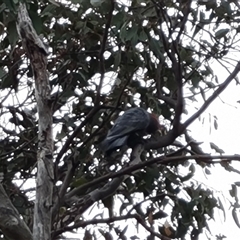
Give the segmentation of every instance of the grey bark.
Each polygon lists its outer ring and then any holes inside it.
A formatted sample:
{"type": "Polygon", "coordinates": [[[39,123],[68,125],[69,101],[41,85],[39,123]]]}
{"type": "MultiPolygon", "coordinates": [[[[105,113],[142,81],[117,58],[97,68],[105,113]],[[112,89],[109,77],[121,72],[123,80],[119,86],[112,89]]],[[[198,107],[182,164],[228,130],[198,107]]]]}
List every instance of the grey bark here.
{"type": "Polygon", "coordinates": [[[40,39],[33,27],[27,11],[25,5],[20,3],[18,14],[18,22],[17,27],[24,49],[25,49],[30,60],[34,75],[35,85],[35,92],[39,117],[38,126],[39,133],[38,136],[38,154],[37,158],[38,162],[37,167],[38,170],[36,184],[36,196],[34,212],[33,239],[36,240],[51,240],[51,218],[52,204],[53,182],[53,149],[52,126],[52,111],[50,97],[51,91],[49,81],[49,76],[47,70],[47,54],[48,52],[41,38],[40,39]]]}
{"type": "Polygon", "coordinates": [[[20,218],[20,215],[9,199],[2,185],[0,183],[0,228],[6,239],[13,240],[33,240],[31,232],[25,223],[23,219],[20,218]]]}

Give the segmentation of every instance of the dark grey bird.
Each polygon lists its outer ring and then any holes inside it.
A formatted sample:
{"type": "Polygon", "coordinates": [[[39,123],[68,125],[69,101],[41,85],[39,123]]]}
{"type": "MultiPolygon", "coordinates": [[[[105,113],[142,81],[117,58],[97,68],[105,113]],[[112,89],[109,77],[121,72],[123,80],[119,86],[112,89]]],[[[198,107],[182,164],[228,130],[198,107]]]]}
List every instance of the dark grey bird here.
{"type": "Polygon", "coordinates": [[[101,144],[102,149],[108,156],[113,151],[122,147],[125,145],[131,146],[131,143],[138,141],[138,144],[142,140],[142,136],[155,133],[158,130],[162,128],[159,122],[157,117],[153,114],[148,113],[145,109],[138,107],[132,108],[126,111],[122,116],[118,117],[115,123],[108,133],[106,137],[101,144]]]}

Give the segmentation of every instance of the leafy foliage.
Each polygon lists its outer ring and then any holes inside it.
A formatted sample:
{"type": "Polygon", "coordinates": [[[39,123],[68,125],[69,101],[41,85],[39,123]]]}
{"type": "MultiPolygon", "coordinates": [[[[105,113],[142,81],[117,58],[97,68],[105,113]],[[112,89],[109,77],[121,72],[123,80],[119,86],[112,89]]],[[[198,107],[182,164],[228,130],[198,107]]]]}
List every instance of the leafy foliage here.
{"type": "MultiPolygon", "coordinates": [[[[214,93],[221,86],[210,65],[215,60],[228,71],[228,59],[234,51],[239,51],[238,41],[240,12],[237,1],[174,1],[134,0],[126,2],[77,0],[57,2],[56,1],[26,1],[29,13],[37,33],[41,35],[49,48],[48,67],[51,82],[55,145],[55,203],[59,198],[59,190],[67,188],[66,196],[53,215],[53,239],[66,232],[81,227],[84,231],[84,239],[113,239],[116,235],[122,239],[129,239],[128,223],[118,224],[117,220],[134,219],[133,224],[137,224],[136,229],[142,227],[147,231],[148,239],[153,239],[159,232],[168,238],[184,239],[185,236],[197,237],[205,229],[209,230],[208,219],[214,217],[214,209],[225,211],[220,199],[213,192],[191,179],[199,165],[207,171],[211,166],[211,161],[201,161],[194,156],[204,154],[197,144],[192,144],[192,139],[186,131],[180,132],[180,115],[188,112],[188,106],[200,98],[206,103],[209,92],[214,93]],[[97,204],[84,205],[85,197],[104,186],[108,181],[100,181],[96,184],[86,185],[103,176],[107,175],[112,169],[99,148],[99,144],[121,111],[133,106],[140,106],[162,117],[166,126],[166,136],[172,128],[178,131],[174,137],[184,136],[188,145],[184,148],[184,138],[178,138],[182,143],[175,142],[144,152],[142,157],[144,161],[164,155],[189,156],[190,160],[176,161],[166,164],[156,163],[131,174],[116,192],[100,195],[97,204]],[[179,173],[179,165],[184,167],[186,174],[179,173]],[[89,216],[81,213],[88,209],[89,216]],[[97,223],[105,223],[109,228],[104,227],[97,223]],[[88,227],[92,224],[97,224],[96,228],[88,227]],[[92,205],[94,214],[89,210],[92,205]],[[74,189],[81,189],[73,193],[74,189]],[[196,163],[191,160],[196,159],[196,163]]],[[[5,0],[0,5],[0,94],[1,118],[0,171],[3,177],[3,184],[14,205],[31,228],[32,222],[34,184],[31,181],[36,177],[37,135],[37,120],[32,69],[19,40],[15,25],[18,0],[5,0]],[[16,184],[15,179],[21,180],[22,185],[16,184]]],[[[236,203],[232,209],[233,218],[239,227],[239,221],[236,213],[239,206],[237,196],[237,183],[233,183],[231,193],[236,203]]],[[[123,162],[116,162],[113,172],[124,167],[123,162]]],[[[211,142],[211,147],[222,155],[223,150],[211,142]]],[[[228,171],[232,171],[231,163],[221,163],[228,171]]],[[[215,129],[218,120],[213,116],[215,129]]],[[[134,235],[130,239],[137,239],[138,235],[134,235]]]]}

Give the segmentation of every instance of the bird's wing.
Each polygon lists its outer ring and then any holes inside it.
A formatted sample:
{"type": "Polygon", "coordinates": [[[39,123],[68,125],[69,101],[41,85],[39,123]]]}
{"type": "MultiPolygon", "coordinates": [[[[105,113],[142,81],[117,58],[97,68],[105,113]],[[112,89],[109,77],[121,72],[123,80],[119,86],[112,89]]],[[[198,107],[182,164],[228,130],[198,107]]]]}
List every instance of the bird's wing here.
{"type": "Polygon", "coordinates": [[[125,113],[117,119],[114,125],[108,134],[107,138],[110,140],[111,138],[113,139],[126,135],[130,133],[135,132],[146,129],[149,123],[150,119],[149,113],[145,110],[141,108],[133,108],[128,110],[125,113]]]}

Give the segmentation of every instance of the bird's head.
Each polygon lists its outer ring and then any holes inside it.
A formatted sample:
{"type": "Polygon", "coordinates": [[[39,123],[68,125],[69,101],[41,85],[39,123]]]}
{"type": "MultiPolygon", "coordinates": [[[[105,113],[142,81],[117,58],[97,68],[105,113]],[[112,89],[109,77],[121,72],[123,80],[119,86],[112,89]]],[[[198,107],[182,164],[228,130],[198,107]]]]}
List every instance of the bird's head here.
{"type": "Polygon", "coordinates": [[[165,132],[165,127],[159,123],[159,121],[158,117],[154,114],[151,113],[149,114],[150,118],[149,124],[146,130],[147,130],[147,133],[151,134],[157,132],[157,131],[162,132],[164,130],[165,132]]]}

